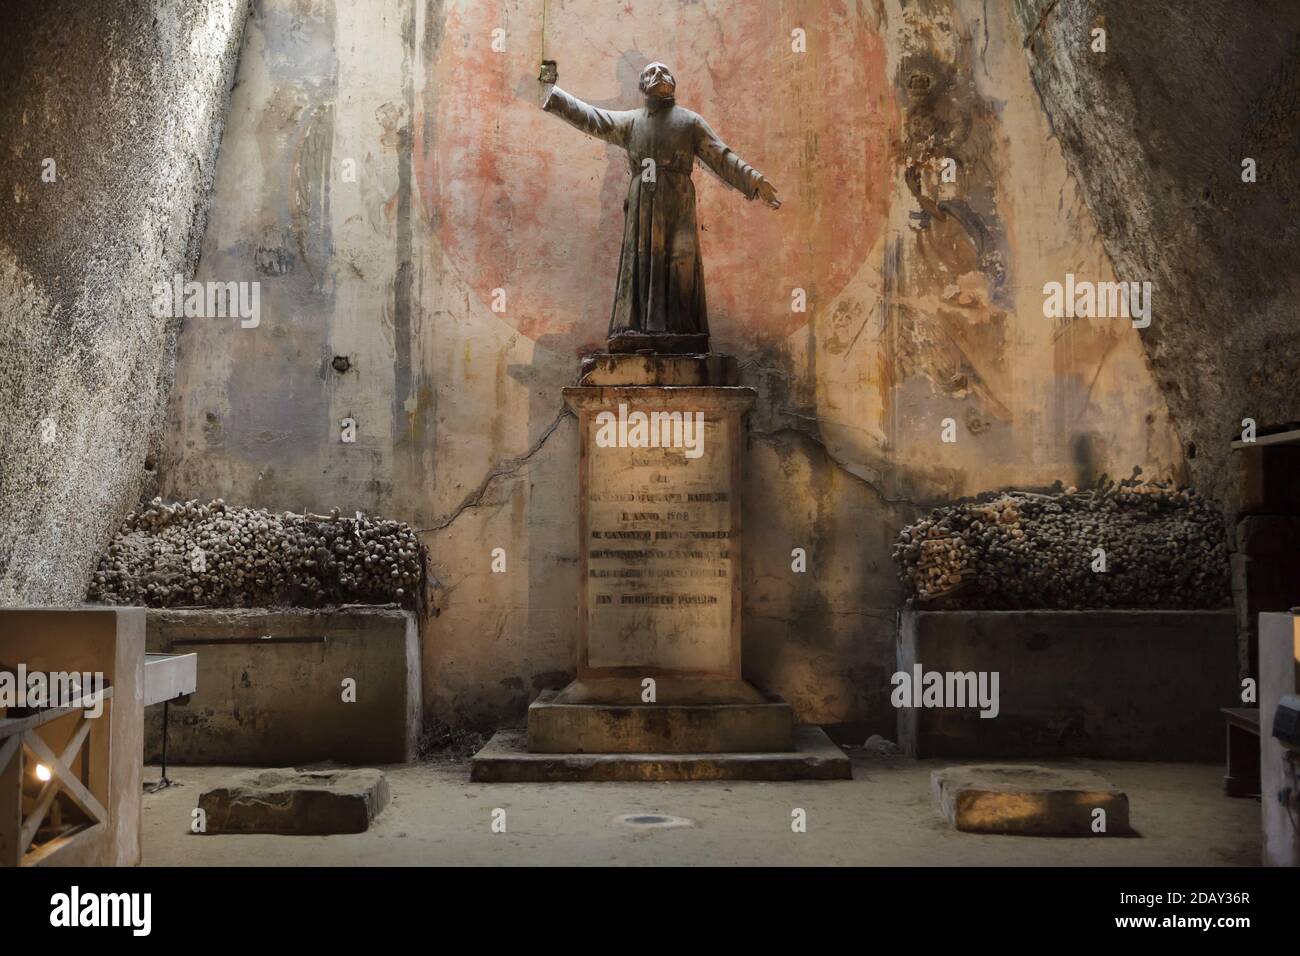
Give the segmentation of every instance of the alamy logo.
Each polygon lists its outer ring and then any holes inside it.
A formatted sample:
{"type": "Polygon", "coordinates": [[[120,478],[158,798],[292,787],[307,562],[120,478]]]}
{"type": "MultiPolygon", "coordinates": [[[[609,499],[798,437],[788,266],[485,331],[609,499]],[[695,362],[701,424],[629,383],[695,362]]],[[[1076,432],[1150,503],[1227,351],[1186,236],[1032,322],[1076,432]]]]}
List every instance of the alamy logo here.
{"type": "Polygon", "coordinates": [[[151,930],[151,893],[81,893],[78,886],[73,885],[68,893],[56,893],[51,898],[50,925],[56,927],[131,927],[135,936],[148,936],[151,930]]]}
{"type": "Polygon", "coordinates": [[[102,672],[54,672],[28,671],[25,664],[19,664],[15,671],[0,670],[0,708],[44,708],[83,707],[87,717],[98,718],[103,712],[104,676],[102,672]]]}
{"type": "Polygon", "coordinates": [[[629,413],[627,403],[620,403],[617,414],[608,410],[597,414],[595,420],[598,426],[596,441],[597,447],[642,448],[675,447],[685,449],[685,458],[699,458],[703,453],[704,429],[704,414],[700,412],[634,411],[629,413]]]}
{"type": "Polygon", "coordinates": [[[184,282],[182,274],[175,274],[171,282],[154,283],[152,295],[152,309],[154,317],[219,318],[239,316],[241,328],[256,328],[260,323],[260,283],[256,281],[224,282],[210,281],[202,283],[196,281],[184,282]]]}
{"type": "Polygon", "coordinates": [[[911,673],[904,671],[896,672],[891,679],[894,689],[891,695],[891,703],[896,708],[980,708],[980,718],[995,718],[1000,711],[999,694],[999,672],[924,672],[921,663],[916,663],[911,673]]]}
{"type": "Polygon", "coordinates": [[[1049,318],[1129,318],[1133,320],[1133,328],[1146,329],[1151,323],[1152,282],[1094,282],[1090,280],[1076,281],[1074,273],[1067,273],[1065,283],[1049,282],[1043,286],[1044,301],[1043,314],[1049,318]]]}

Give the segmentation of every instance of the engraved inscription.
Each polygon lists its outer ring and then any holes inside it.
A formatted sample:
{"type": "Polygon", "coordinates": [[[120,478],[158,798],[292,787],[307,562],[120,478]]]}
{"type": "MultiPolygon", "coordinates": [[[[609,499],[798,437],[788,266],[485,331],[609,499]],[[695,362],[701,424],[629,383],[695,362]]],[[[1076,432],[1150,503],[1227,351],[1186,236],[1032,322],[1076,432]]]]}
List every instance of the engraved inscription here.
{"type": "Polygon", "coordinates": [[[589,447],[589,472],[584,505],[588,510],[586,554],[588,606],[588,664],[593,667],[640,666],[688,670],[719,670],[728,667],[731,641],[733,553],[731,466],[731,437],[726,420],[704,422],[703,454],[691,459],[682,448],[589,447]]]}

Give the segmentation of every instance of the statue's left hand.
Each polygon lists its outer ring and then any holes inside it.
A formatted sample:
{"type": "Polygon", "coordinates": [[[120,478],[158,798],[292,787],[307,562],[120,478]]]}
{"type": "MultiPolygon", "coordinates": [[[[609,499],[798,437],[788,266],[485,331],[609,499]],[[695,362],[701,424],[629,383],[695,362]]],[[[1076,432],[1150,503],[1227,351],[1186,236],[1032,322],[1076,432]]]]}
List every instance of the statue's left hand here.
{"type": "Polygon", "coordinates": [[[757,197],[762,200],[765,204],[774,209],[779,209],[781,205],[781,201],[777,198],[775,189],[769,181],[762,179],[758,186],[757,197]]]}

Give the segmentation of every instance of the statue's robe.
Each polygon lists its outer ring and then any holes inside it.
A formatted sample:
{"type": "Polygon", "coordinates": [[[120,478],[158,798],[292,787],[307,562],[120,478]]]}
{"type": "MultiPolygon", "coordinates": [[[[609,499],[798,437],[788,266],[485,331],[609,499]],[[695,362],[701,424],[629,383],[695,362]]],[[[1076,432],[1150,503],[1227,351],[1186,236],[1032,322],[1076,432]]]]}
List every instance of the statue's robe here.
{"type": "Polygon", "coordinates": [[[616,289],[609,332],[611,338],[622,333],[708,335],[707,311],[691,173],[696,157],[725,182],[752,200],[763,177],[728,148],[700,116],[669,101],[647,100],[646,108],[614,112],[591,106],[554,86],[542,107],[582,131],[627,150],[630,179],[624,207],[625,221],[616,289]],[[653,178],[647,170],[646,159],[653,159],[653,178]]]}

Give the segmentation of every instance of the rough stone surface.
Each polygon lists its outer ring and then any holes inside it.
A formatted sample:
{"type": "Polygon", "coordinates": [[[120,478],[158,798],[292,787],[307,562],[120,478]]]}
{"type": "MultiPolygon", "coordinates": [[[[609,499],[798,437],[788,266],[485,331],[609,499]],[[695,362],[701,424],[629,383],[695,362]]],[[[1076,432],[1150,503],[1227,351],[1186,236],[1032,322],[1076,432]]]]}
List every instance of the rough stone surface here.
{"type": "Polygon", "coordinates": [[[71,604],[83,599],[92,570],[112,531],[156,476],[178,322],[152,315],[152,284],[194,270],[248,0],[17,0],[4,4],[4,37],[0,68],[0,252],[0,449],[0,604],[71,604]],[[54,182],[43,181],[47,159],[53,160],[54,182]]]}
{"type": "Polygon", "coordinates": [[[206,833],[265,833],[311,835],[364,832],[390,799],[386,775],[375,769],[324,770],[297,770],[290,768],[264,770],[240,776],[228,785],[203,792],[198,805],[206,814],[206,833]]]}
{"type": "Polygon", "coordinates": [[[1193,4],[1175,0],[1015,0],[1015,8],[1038,93],[1120,278],[1154,282],[1154,317],[1141,338],[1186,447],[1198,489],[1231,507],[1237,493],[1229,443],[1247,416],[1262,424],[1300,420],[1300,326],[1294,314],[1300,291],[1300,262],[1293,253],[1300,240],[1300,162],[1300,6],[1290,0],[1202,0],[1193,4]],[[1106,29],[1106,52],[1093,53],[1089,39],[1095,26],[1106,29]],[[1256,160],[1257,183],[1242,182],[1242,161],[1256,160]]]}
{"type": "Polygon", "coordinates": [[[931,774],[931,791],[938,813],[955,828],[964,832],[1029,836],[1131,836],[1128,797],[1095,772],[1024,765],[994,765],[990,764],[937,770],[931,774]],[[1094,830],[1098,809],[1104,811],[1104,830],[1094,830]]]}

